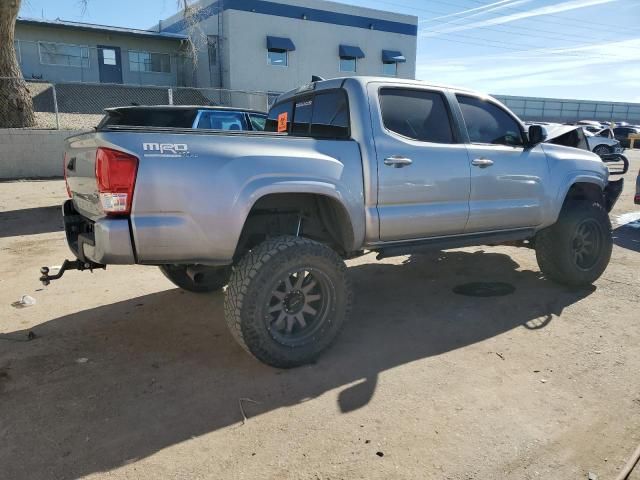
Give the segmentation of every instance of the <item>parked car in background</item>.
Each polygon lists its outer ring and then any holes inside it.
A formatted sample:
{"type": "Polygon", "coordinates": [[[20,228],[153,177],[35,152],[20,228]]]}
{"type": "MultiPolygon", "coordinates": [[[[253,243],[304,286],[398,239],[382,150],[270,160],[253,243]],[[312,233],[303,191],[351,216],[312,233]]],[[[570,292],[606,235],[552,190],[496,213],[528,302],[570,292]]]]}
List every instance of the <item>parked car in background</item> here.
{"type": "Polygon", "coordinates": [[[636,180],[636,191],[634,197],[634,203],[640,205],[640,170],[638,173],[638,176],[636,180]]]}
{"type": "Polygon", "coordinates": [[[597,128],[597,133],[592,133],[587,127],[579,122],[575,125],[563,125],[555,123],[545,122],[526,122],[527,125],[540,125],[545,127],[548,135],[546,141],[548,142],[563,135],[572,135],[576,137],[571,140],[576,148],[580,148],[594,152],[600,156],[624,152],[619,140],[610,137],[610,129],[597,128]]]}
{"type": "Polygon", "coordinates": [[[626,148],[630,147],[629,134],[640,134],[640,128],[632,126],[619,126],[613,129],[615,138],[620,141],[621,145],[626,148]]]}
{"type": "Polygon", "coordinates": [[[576,125],[580,125],[581,126],[587,131],[592,133],[596,133],[602,130],[603,127],[601,122],[588,120],[583,120],[576,122],[576,125]]]}
{"type": "Polygon", "coordinates": [[[264,130],[267,115],[264,112],[226,107],[216,106],[131,106],[117,107],[106,109],[106,115],[97,127],[99,129],[114,126],[185,128],[223,130],[230,131],[260,131],[264,130]]]}
{"type": "Polygon", "coordinates": [[[583,128],[589,150],[601,156],[613,153],[622,153],[624,149],[621,145],[620,141],[614,138],[609,138],[606,134],[610,129],[601,130],[597,133],[593,133],[583,128]]]}

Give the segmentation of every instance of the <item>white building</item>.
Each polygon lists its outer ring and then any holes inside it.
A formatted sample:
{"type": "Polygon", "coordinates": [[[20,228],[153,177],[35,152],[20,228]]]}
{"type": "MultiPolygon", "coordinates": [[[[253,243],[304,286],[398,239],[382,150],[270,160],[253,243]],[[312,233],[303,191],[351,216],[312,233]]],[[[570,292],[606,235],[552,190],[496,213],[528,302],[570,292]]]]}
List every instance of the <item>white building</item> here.
{"type": "Polygon", "coordinates": [[[190,35],[197,48],[197,65],[193,73],[192,85],[199,87],[219,87],[229,89],[278,93],[289,90],[310,81],[313,75],[329,78],[353,75],[393,75],[403,78],[414,78],[416,65],[417,17],[353,6],[321,0],[202,0],[194,5],[193,21],[187,22],[180,13],[160,22],[157,27],[160,32],[190,35]]]}

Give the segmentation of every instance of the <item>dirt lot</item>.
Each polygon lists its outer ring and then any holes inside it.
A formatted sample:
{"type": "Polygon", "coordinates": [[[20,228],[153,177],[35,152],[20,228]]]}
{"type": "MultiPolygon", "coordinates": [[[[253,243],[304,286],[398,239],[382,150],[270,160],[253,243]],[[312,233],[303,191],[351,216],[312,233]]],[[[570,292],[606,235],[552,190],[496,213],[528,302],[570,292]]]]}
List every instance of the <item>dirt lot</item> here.
{"type": "Polygon", "coordinates": [[[179,291],[153,267],[116,267],[94,273],[71,272],[44,290],[37,281],[39,266],[60,264],[68,255],[57,207],[65,196],[63,181],[0,183],[0,479],[136,478],[225,479],[397,479],[585,479],[589,471],[612,480],[640,441],[640,221],[640,209],[632,203],[633,182],[640,166],[640,154],[634,153],[625,191],[612,215],[617,240],[610,268],[591,290],[570,290],[541,278],[532,251],[507,247],[471,248],[376,262],[372,254],[348,263],[357,290],[353,318],[334,347],[315,365],[287,371],[272,370],[248,357],[232,340],[222,319],[222,294],[200,295],[179,291]],[[462,282],[503,280],[517,287],[514,294],[497,298],[464,297],[451,291],[462,282]],[[26,293],[38,302],[20,310],[10,305],[26,293]],[[239,401],[248,418],[243,424],[239,401]],[[37,336],[28,342],[29,330],[37,336]]]}

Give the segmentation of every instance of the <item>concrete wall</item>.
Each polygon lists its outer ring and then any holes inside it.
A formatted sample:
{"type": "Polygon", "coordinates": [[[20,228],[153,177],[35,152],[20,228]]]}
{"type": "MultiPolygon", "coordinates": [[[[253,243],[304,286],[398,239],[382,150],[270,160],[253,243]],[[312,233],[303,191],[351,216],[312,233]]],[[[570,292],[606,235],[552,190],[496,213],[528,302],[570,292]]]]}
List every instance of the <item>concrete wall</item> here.
{"type": "Polygon", "coordinates": [[[80,131],[66,130],[46,130],[0,129],[0,179],[40,178],[53,177],[63,177],[64,140],[68,137],[80,133],[80,131]]]}
{"type": "Polygon", "coordinates": [[[144,38],[117,33],[95,32],[76,29],[23,24],[17,22],[15,37],[19,45],[19,58],[23,76],[28,79],[42,76],[43,80],[54,82],[100,82],[97,45],[120,47],[123,83],[130,84],[174,86],[178,84],[180,41],[175,39],[144,38]],[[41,64],[40,60],[38,41],[71,44],[89,47],[89,68],[41,64]],[[129,50],[166,53],[171,55],[171,73],[139,72],[129,70],[129,50]]]}

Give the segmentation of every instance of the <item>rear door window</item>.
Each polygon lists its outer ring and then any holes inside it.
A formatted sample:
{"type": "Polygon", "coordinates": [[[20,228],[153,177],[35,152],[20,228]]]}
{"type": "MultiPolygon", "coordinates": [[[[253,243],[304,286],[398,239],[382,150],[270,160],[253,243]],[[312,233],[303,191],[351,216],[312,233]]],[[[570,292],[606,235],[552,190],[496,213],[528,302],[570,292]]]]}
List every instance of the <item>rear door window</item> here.
{"type": "Polygon", "coordinates": [[[347,138],[350,136],[349,121],[349,111],[346,93],[342,90],[324,93],[320,93],[315,96],[314,103],[313,113],[310,132],[311,136],[319,138],[347,138]]]}
{"type": "Polygon", "coordinates": [[[455,95],[461,108],[464,120],[471,143],[504,145],[517,147],[525,145],[521,128],[516,120],[504,110],[491,102],[474,97],[465,95],[455,95]]]}
{"type": "Polygon", "coordinates": [[[449,112],[442,94],[438,92],[408,89],[390,88],[385,88],[380,91],[380,102],[384,126],[391,131],[405,137],[423,142],[442,143],[453,143],[454,139],[449,112]]]}
{"type": "Polygon", "coordinates": [[[288,123],[287,130],[292,136],[310,136],[315,138],[336,139],[350,138],[349,110],[346,92],[342,89],[316,93],[301,95],[293,99],[274,106],[269,112],[265,131],[277,131],[278,119],[283,113],[287,114],[288,123]]]}

